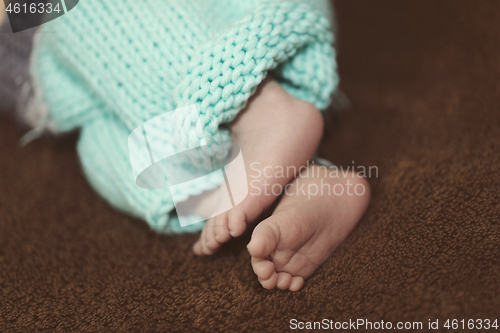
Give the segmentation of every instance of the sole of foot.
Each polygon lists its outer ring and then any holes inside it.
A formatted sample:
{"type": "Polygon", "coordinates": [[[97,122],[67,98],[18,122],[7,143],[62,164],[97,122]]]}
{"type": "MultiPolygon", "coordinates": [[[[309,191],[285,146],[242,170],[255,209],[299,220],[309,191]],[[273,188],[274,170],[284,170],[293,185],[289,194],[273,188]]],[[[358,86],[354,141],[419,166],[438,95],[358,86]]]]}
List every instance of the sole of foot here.
{"type": "Polygon", "coordinates": [[[292,182],[287,194],[285,194],[273,214],[255,227],[248,248],[251,258],[252,267],[262,286],[267,289],[279,288],[285,290],[297,291],[301,289],[305,280],[311,276],[328,258],[337,247],[342,243],[358,222],[364,213],[368,205],[370,195],[367,180],[355,174],[350,173],[337,179],[322,177],[304,178],[300,176],[292,182]],[[324,193],[316,194],[321,190],[321,186],[332,189],[329,194],[324,193]],[[300,189],[306,190],[314,189],[315,195],[303,193],[300,189]]]}

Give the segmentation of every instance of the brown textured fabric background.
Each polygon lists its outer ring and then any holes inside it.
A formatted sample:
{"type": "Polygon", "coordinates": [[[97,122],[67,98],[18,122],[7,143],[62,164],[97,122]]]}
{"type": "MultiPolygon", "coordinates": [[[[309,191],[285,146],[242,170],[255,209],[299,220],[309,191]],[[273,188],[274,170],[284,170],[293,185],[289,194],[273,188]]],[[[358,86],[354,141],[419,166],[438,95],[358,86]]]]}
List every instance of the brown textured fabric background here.
{"type": "Polygon", "coordinates": [[[339,60],[342,88],[352,103],[352,109],[337,116],[335,132],[327,138],[322,150],[324,156],[341,165],[378,166],[379,177],[370,179],[373,197],[367,213],[347,240],[298,293],[263,290],[253,274],[245,247],[248,237],[232,242],[217,255],[207,258],[196,258],[189,249],[197,236],[162,236],[149,231],[145,224],[114,211],[92,191],[81,172],[75,151],[76,135],[63,139],[43,138],[20,150],[17,145],[22,132],[3,117],[0,122],[0,331],[207,331],[287,332],[290,319],[317,320],[328,318],[340,321],[361,318],[389,321],[423,321],[425,326],[429,319],[500,318],[500,176],[500,1],[363,1],[343,0],[336,3],[340,35],[339,60]]]}

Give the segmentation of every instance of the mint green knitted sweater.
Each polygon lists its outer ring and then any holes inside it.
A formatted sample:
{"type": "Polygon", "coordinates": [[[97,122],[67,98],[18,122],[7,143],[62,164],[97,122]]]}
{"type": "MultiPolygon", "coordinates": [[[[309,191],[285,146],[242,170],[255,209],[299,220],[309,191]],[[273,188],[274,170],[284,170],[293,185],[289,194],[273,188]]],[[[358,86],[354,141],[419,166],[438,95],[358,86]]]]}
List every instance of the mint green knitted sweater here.
{"type": "MultiPolygon", "coordinates": [[[[59,132],[81,129],[77,150],[86,176],[97,192],[116,208],[144,220],[156,231],[171,233],[199,231],[203,225],[199,223],[181,229],[173,211],[174,206],[169,189],[152,190],[137,186],[132,172],[127,144],[128,135],[138,126],[158,115],[188,105],[196,105],[191,116],[178,120],[167,134],[168,139],[164,144],[179,152],[201,144],[197,131],[201,131],[213,153],[223,153],[227,146],[220,143],[230,140],[230,133],[218,126],[233,119],[268,73],[278,80],[286,90],[295,96],[312,103],[320,110],[326,108],[338,83],[331,25],[327,17],[331,15],[328,0],[279,1],[249,0],[123,0],[117,1],[85,0],[65,15],[42,26],[35,41],[31,66],[35,103],[44,108],[51,126],[59,132]],[[194,126],[199,118],[201,129],[194,126]]],[[[208,177],[205,186],[184,189],[186,198],[219,185],[223,179],[208,177]]]]}

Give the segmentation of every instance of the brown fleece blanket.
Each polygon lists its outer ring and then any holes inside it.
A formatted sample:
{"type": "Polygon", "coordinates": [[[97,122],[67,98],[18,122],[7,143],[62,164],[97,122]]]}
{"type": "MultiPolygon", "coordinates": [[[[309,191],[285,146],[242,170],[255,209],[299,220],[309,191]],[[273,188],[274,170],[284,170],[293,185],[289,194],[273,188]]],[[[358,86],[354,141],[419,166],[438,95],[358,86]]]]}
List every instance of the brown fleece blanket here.
{"type": "Polygon", "coordinates": [[[229,331],[274,332],[290,330],[290,319],[305,321],[362,319],[389,322],[421,321],[425,330],[429,321],[438,319],[441,331],[447,319],[500,319],[500,76],[500,1],[423,0],[419,1],[363,1],[343,0],[336,3],[339,26],[339,65],[342,89],[352,102],[351,109],[336,115],[334,132],[326,138],[321,153],[341,166],[376,166],[369,180],[373,194],[370,207],[355,230],[298,293],[262,289],[253,273],[245,247],[250,235],[231,242],[212,258],[197,258],[190,249],[197,236],[166,236],[152,233],[144,223],[112,210],[90,187],[83,177],[75,151],[76,134],[64,139],[43,138],[20,150],[17,143],[23,133],[4,117],[0,121],[0,331],[149,331],[229,331]]]}

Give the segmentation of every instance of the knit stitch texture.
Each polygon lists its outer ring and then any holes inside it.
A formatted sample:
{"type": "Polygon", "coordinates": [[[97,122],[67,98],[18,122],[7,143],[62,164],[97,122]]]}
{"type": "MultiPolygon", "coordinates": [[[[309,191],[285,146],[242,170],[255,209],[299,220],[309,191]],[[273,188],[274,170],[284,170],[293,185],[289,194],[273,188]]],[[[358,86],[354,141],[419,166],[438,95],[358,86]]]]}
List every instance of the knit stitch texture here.
{"type": "MultiPolygon", "coordinates": [[[[327,18],[329,8],[327,0],[273,1],[192,0],[188,1],[166,0],[137,1],[133,0],[107,1],[85,0],[64,16],[44,25],[36,38],[31,70],[36,99],[32,103],[48,109],[51,125],[61,132],[81,129],[77,148],[85,174],[94,188],[114,207],[145,220],[155,230],[168,233],[193,232],[201,229],[201,223],[181,228],[173,212],[174,204],[169,190],[144,189],[137,186],[130,165],[127,138],[136,127],[157,116],[184,106],[194,105],[192,113],[163,129],[166,148],[178,153],[207,143],[213,156],[226,156],[231,134],[218,126],[233,120],[265,77],[269,73],[292,95],[312,103],[321,110],[328,106],[338,83],[331,25],[327,18]]],[[[207,178],[205,186],[184,189],[186,198],[216,187],[223,181],[215,174],[207,178]]],[[[196,168],[195,158],[206,158],[204,151],[198,150],[188,168],[196,168]]]]}

